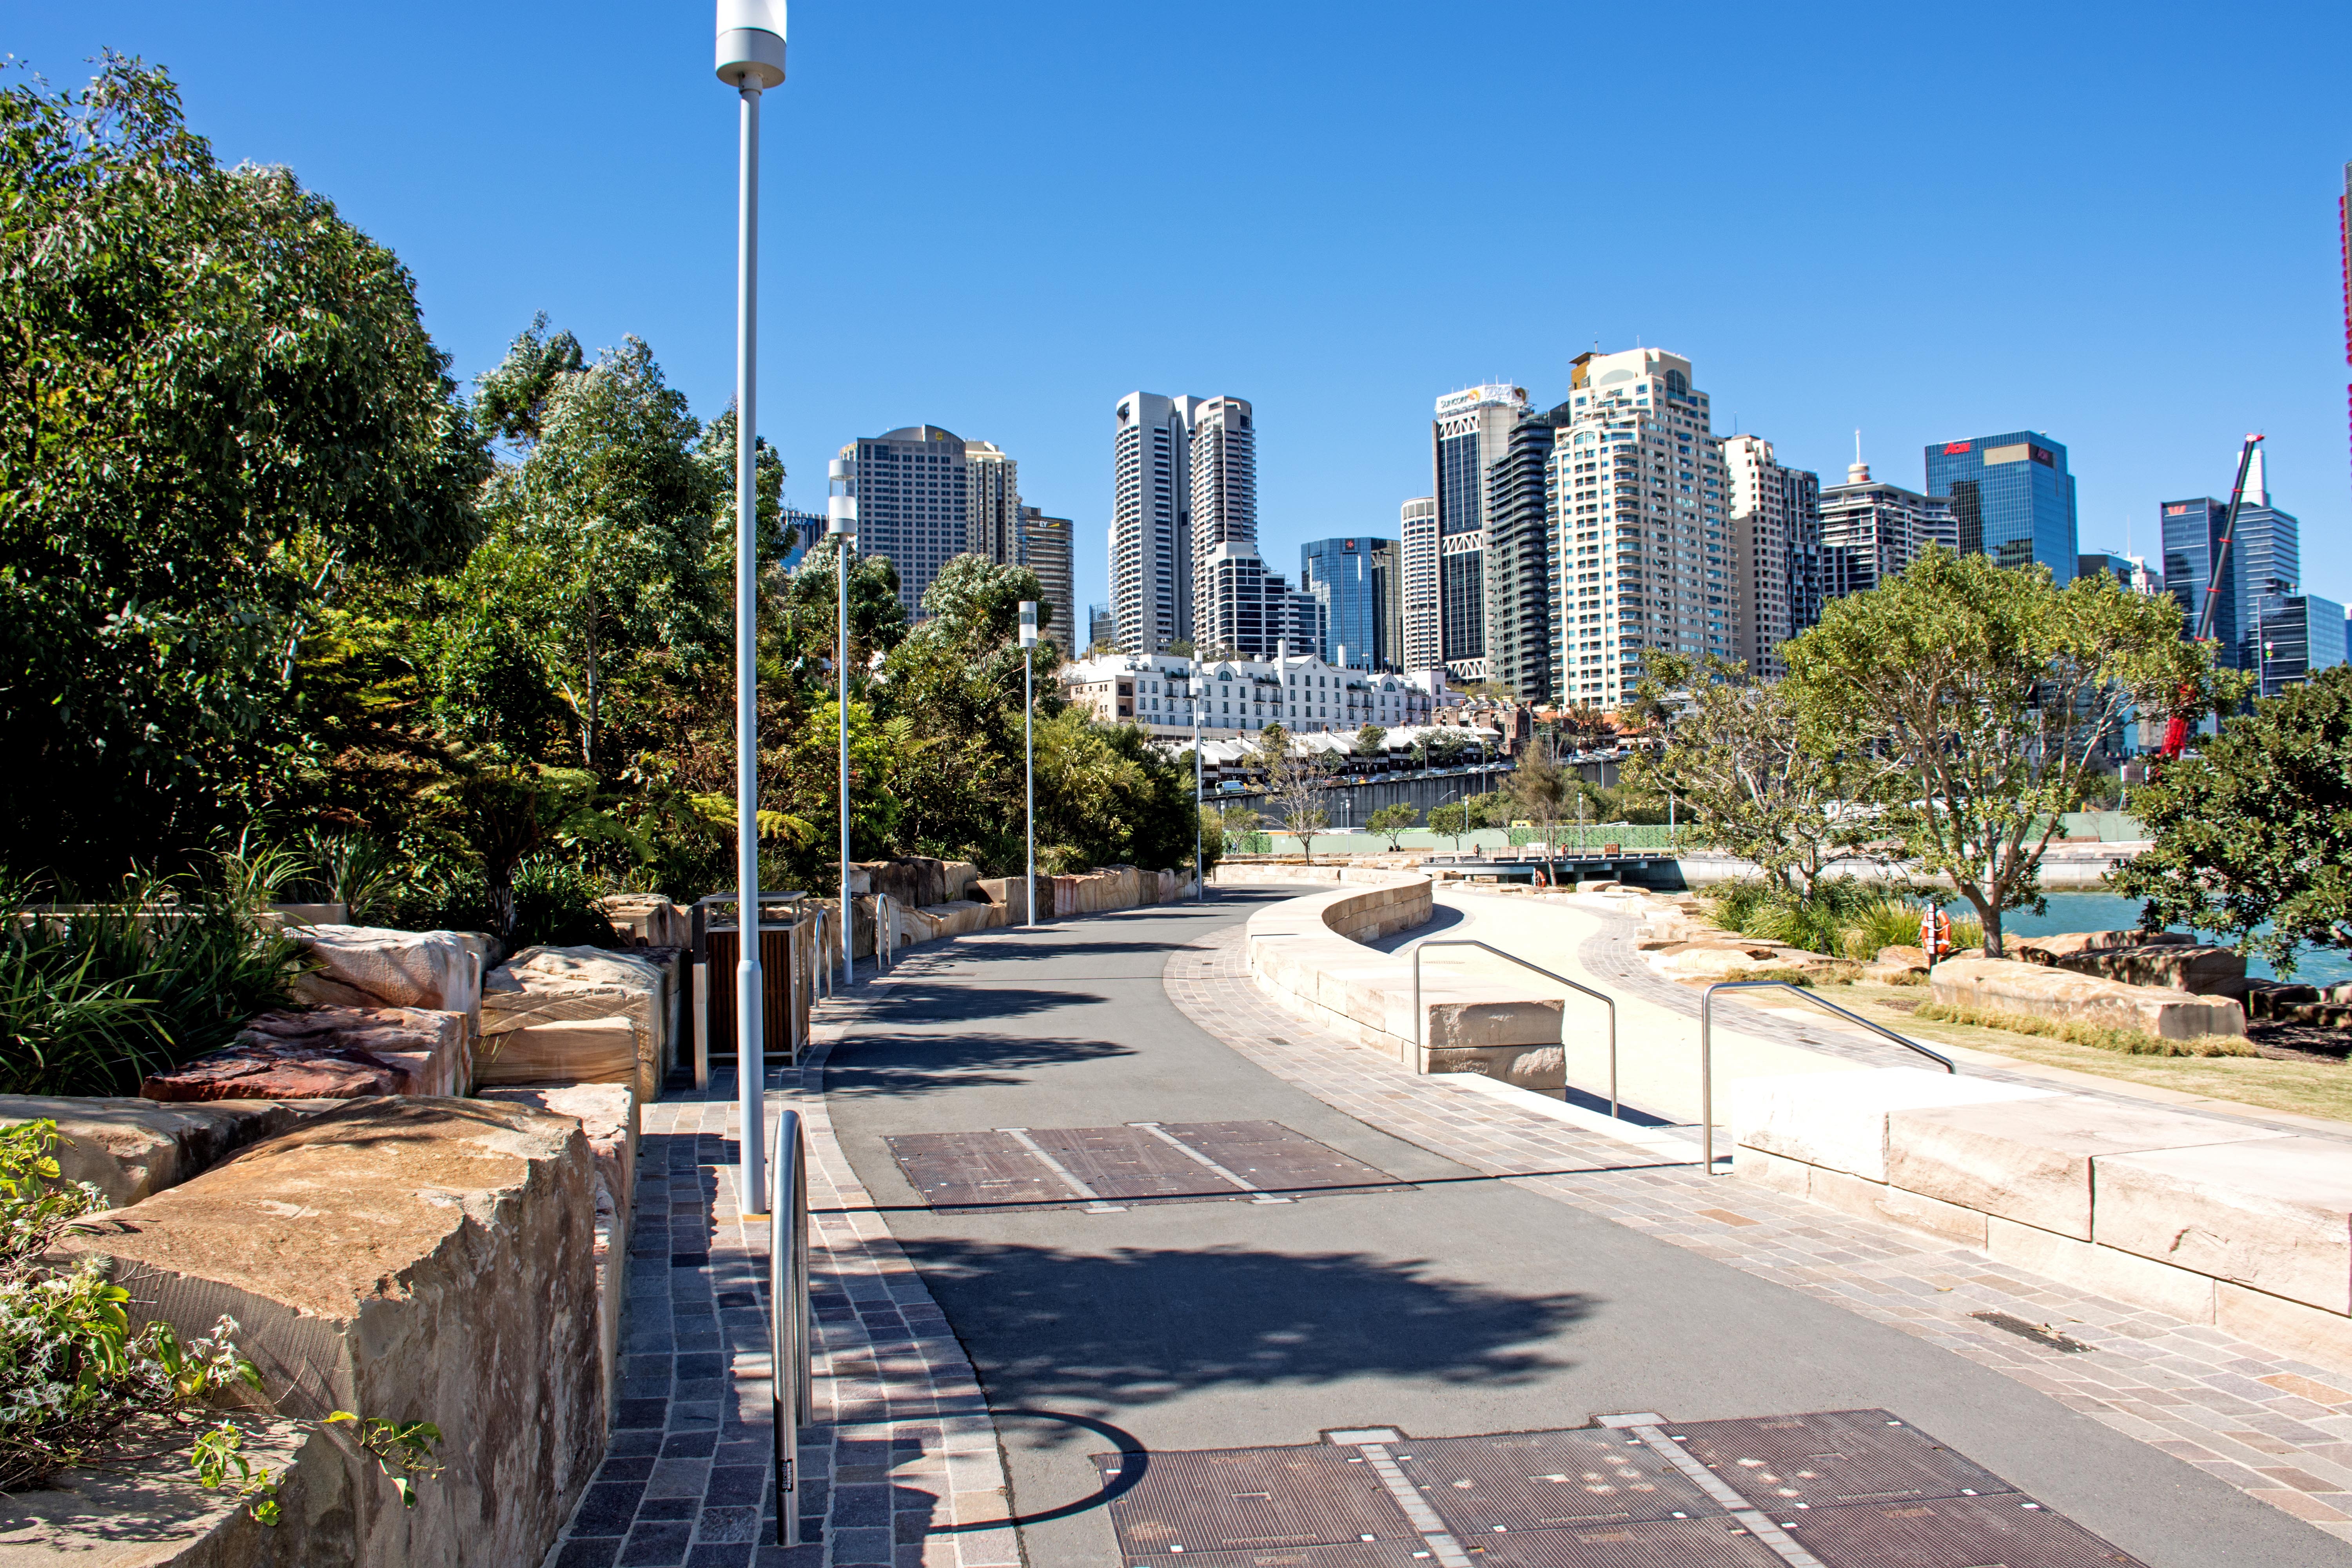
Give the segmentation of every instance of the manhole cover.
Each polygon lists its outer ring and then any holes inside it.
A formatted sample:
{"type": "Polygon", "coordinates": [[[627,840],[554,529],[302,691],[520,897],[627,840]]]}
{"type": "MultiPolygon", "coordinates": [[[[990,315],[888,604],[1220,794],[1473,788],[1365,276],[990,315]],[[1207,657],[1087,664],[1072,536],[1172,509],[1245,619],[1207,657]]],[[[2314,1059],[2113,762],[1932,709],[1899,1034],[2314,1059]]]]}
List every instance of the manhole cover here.
{"type": "MultiPolygon", "coordinates": [[[[1407,1542],[1420,1550],[1420,1538],[1370,1468],[1339,1448],[1317,1446],[1150,1455],[1142,1480],[1110,1504],[1113,1524],[1126,1553],[1150,1555],[1239,1551],[1259,1552],[1322,1545],[1407,1542]]],[[[1104,1487],[1112,1486],[1131,1457],[1114,1454],[1093,1457],[1104,1487]]]]}
{"type": "Polygon", "coordinates": [[[1275,1121],[1209,1123],[1143,1123],[1069,1129],[1000,1129],[982,1131],[895,1135],[885,1140],[911,1186],[934,1210],[977,1213],[1003,1207],[1106,1209],[1169,1203],[1266,1202],[1412,1190],[1412,1186],[1275,1121]]]}
{"type": "Polygon", "coordinates": [[[1722,1512],[1703,1489],[1668,1460],[1626,1432],[1579,1430],[1413,1441],[1392,1445],[1399,1468],[1448,1527],[1464,1537],[1485,1536],[1499,1526],[1512,1531],[1656,1520],[1722,1512]]]}
{"type": "Polygon", "coordinates": [[[2137,1565],[2139,1562],[2066,1519],[2012,1492],[1994,1497],[1940,1498],[1900,1504],[1849,1505],[1782,1514],[1777,1521],[1795,1526],[1788,1531],[1830,1568],[2093,1568],[2137,1565]]]}
{"type": "Polygon", "coordinates": [[[1669,1436],[1685,1439],[1685,1449],[1761,1510],[1790,1509],[1801,1502],[1815,1508],[1845,1503],[1877,1503],[2013,1491],[2010,1484],[1937,1443],[1916,1428],[1881,1409],[1667,1426],[1669,1436]]]}
{"type": "Polygon", "coordinates": [[[1705,1519],[1650,1521],[1577,1529],[1487,1534],[1460,1542],[1471,1563],[1481,1568],[1788,1568],[1788,1563],[1729,1519],[1719,1515],[1705,1519]]]}

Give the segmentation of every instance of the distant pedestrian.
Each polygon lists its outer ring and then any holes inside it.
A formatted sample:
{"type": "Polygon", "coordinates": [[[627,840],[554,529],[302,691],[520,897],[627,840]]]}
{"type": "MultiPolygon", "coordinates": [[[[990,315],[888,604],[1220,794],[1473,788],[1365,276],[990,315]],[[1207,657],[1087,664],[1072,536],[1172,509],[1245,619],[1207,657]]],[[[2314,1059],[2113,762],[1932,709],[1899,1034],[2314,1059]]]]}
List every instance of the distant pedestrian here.
{"type": "Polygon", "coordinates": [[[1930,906],[1923,915],[1920,925],[1920,943],[1930,967],[1952,953],[1952,928],[1949,914],[1939,906],[1930,906]]]}

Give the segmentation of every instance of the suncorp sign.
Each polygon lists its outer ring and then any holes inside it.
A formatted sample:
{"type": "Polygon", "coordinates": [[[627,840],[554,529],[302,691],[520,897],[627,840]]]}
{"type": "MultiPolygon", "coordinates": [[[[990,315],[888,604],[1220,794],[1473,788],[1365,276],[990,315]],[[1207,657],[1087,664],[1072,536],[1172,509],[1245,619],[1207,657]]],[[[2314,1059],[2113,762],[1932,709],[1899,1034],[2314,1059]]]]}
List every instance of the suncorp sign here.
{"type": "Polygon", "coordinates": [[[1527,405],[1529,397],[1525,388],[1504,384],[1489,384],[1440,397],[1435,401],[1434,413],[1439,416],[1467,411],[1488,404],[1527,405]]]}

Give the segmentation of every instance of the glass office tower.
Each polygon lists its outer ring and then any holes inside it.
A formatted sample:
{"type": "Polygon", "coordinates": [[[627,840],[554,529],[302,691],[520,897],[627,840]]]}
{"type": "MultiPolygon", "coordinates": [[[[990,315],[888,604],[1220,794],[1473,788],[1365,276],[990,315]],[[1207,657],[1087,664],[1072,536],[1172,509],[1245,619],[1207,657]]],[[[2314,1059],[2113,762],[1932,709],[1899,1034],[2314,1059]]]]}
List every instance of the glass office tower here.
{"type": "Polygon", "coordinates": [[[1929,445],[1926,449],[1927,494],[1950,500],[1961,553],[1983,552],[2003,566],[2046,564],[2061,587],[2074,580],[2079,553],[2074,480],[2067,469],[2066,447],[2039,433],[2024,431],[1929,445]]]}
{"type": "Polygon", "coordinates": [[[2247,668],[2258,672],[2263,696],[2276,696],[2326,668],[2347,663],[2345,606],[2317,595],[2299,595],[2268,600],[2262,619],[2262,646],[2252,651],[2247,668]]]}
{"type": "Polygon", "coordinates": [[[1349,668],[1383,668],[1394,656],[1385,645],[1388,611],[1381,595],[1386,574],[1376,570],[1375,552],[1393,552],[1396,542],[1360,537],[1315,541],[1301,546],[1300,589],[1321,604],[1318,645],[1308,650],[1328,662],[1337,662],[1339,648],[1345,647],[1349,668]]]}

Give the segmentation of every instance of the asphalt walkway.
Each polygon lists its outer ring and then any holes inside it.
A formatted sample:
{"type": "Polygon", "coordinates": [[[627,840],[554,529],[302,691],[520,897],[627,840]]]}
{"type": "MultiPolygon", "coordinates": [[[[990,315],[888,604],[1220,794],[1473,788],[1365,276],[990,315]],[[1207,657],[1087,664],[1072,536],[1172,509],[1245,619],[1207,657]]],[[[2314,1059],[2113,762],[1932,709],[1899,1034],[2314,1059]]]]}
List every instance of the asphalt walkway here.
{"type": "MultiPolygon", "coordinates": [[[[1433,1135],[1412,1140],[1343,1109],[1203,1027],[1224,987],[1260,1051],[1283,1047],[1230,959],[1231,928],[1264,898],[1226,892],[1213,901],[980,935],[910,954],[892,977],[868,986],[824,1067],[824,1106],[855,1182],[968,1355],[999,1438],[1024,1561],[1045,1568],[1118,1561],[1088,1454],[1311,1442],[1332,1426],[1393,1426],[1417,1437],[1579,1426],[1601,1414],[1652,1410],[1685,1421],[1885,1405],[2155,1565],[2352,1563],[2351,1548],[2053,1394],[1832,1300],[1533,1189],[1569,1173],[1585,1190],[1647,1179],[1638,1161],[1580,1159],[1571,1172],[1496,1167],[1433,1135]],[[936,1214],[908,1184],[883,1140],[894,1134],[1273,1120],[1415,1185],[1413,1190],[1273,1204],[1200,1203],[1093,1213],[1062,1207],[936,1214]],[[1207,998],[1188,1012],[1170,994],[1190,989],[1207,998]]],[[[1412,1099],[1366,1066],[1368,1094],[1412,1099]]],[[[900,1546],[900,1562],[930,1562],[919,1542],[900,1546]]]]}

